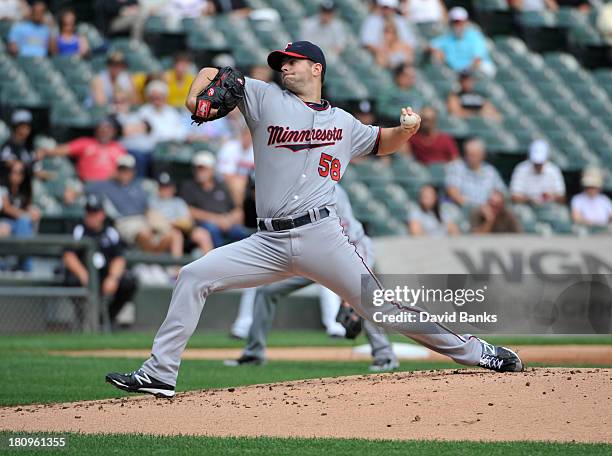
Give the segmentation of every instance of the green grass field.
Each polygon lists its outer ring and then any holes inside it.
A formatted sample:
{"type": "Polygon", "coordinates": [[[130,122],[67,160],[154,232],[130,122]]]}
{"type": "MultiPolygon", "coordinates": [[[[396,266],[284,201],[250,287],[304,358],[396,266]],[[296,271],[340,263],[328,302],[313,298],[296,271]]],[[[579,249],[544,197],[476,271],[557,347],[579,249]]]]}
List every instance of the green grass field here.
{"type": "MultiPolygon", "coordinates": [[[[396,441],[348,439],[288,439],[261,437],[257,438],[222,438],[189,436],[165,437],[142,435],[93,435],[71,434],[36,434],[40,435],[60,435],[68,438],[68,448],[59,451],[47,450],[36,451],[14,450],[14,454],[27,455],[43,454],[82,455],[142,454],[171,455],[226,455],[230,456],[273,455],[315,456],[325,455],[342,456],[368,455],[403,456],[407,455],[466,456],[482,455],[491,456],[522,455],[544,456],[551,455],[610,455],[610,446],[585,444],[559,444],[532,442],[494,443],[423,441],[396,441]]],[[[0,431],[0,439],[4,445],[13,434],[0,431]]]]}
{"type": "MultiPolygon", "coordinates": [[[[3,361],[3,368],[0,372],[0,406],[11,406],[19,404],[47,403],[119,397],[126,395],[104,383],[104,375],[110,371],[131,371],[140,365],[141,359],[72,357],[61,355],[49,355],[48,350],[66,350],[120,348],[150,348],[153,333],[120,332],[112,335],[82,335],[0,336],[0,356],[3,361]]],[[[95,436],[70,434],[70,447],[60,454],[110,454],[130,452],[152,454],[224,454],[257,455],[282,454],[305,455],[324,454],[440,454],[499,455],[514,454],[612,454],[612,446],[600,445],[565,445],[527,442],[494,444],[466,442],[403,442],[317,439],[168,437],[105,435],[95,436]]],[[[367,373],[368,362],[293,362],[283,361],[271,362],[262,367],[231,368],[223,366],[220,361],[184,360],[178,386],[179,391],[209,388],[216,388],[310,378],[341,376],[367,373]]],[[[331,340],[320,332],[301,331],[272,333],[269,346],[349,346],[366,342],[364,337],[355,341],[331,340]]],[[[496,343],[513,344],[612,344],[612,336],[595,337],[514,337],[492,338],[496,343]]],[[[229,339],[225,333],[195,334],[188,346],[194,348],[242,348],[243,342],[229,339]]],[[[455,367],[454,363],[418,362],[402,362],[402,370],[414,370],[455,367]]],[[[1,436],[0,454],[33,454],[22,449],[11,450],[3,446],[6,439],[15,434],[4,432],[1,436]]],[[[408,339],[397,337],[405,343],[408,339]]]]}

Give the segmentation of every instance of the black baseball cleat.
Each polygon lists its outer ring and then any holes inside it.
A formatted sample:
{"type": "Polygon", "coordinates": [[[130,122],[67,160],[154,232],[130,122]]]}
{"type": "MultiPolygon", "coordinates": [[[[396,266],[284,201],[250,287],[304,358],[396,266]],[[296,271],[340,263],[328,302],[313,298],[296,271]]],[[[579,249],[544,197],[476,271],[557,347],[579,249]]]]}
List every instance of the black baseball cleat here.
{"type": "Polygon", "coordinates": [[[108,373],[105,378],[107,382],[119,389],[129,392],[136,393],[146,393],[151,394],[159,398],[172,398],[175,394],[175,388],[148,375],[141,368],[131,373],[108,373]]]}
{"type": "Polygon", "coordinates": [[[223,363],[225,366],[234,367],[248,365],[252,366],[265,364],[265,359],[253,356],[247,355],[242,355],[241,357],[235,360],[224,360],[223,363]]]}
{"type": "Polygon", "coordinates": [[[522,372],[524,367],[521,360],[517,354],[508,348],[499,346],[495,346],[479,339],[482,345],[483,351],[478,365],[481,367],[499,372],[522,372]]]}

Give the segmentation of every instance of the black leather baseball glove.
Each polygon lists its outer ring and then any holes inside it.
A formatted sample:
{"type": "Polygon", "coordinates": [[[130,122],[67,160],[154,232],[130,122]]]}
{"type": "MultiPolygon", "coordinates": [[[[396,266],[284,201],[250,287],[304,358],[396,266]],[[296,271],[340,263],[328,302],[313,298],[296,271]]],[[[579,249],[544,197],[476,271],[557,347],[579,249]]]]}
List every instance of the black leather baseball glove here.
{"type": "Polygon", "coordinates": [[[194,114],[191,116],[193,123],[200,125],[204,122],[214,120],[225,116],[235,108],[244,97],[244,89],[245,79],[241,72],[230,67],[222,67],[213,80],[200,92],[196,98],[196,105],[194,114]],[[210,117],[209,116],[212,109],[217,109],[216,114],[210,117]]]}
{"type": "Polygon", "coordinates": [[[336,317],[336,321],[340,323],[344,327],[346,331],[345,338],[350,339],[355,339],[360,333],[362,329],[363,323],[362,319],[353,309],[347,302],[342,302],[340,308],[336,317]]]}

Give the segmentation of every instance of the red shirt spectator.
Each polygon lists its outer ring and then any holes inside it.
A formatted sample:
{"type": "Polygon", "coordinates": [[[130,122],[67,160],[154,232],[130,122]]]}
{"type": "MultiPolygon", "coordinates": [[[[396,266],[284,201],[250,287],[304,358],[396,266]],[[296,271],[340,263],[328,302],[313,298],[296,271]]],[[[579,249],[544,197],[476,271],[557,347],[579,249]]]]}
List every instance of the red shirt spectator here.
{"type": "Polygon", "coordinates": [[[114,175],[117,168],[117,159],[121,156],[127,153],[120,143],[113,141],[106,143],[102,143],[96,139],[84,137],[76,139],[68,143],[69,151],[69,156],[77,158],[77,173],[80,179],[84,181],[103,180],[109,179],[114,175]]]}
{"type": "Polygon", "coordinates": [[[106,180],[112,178],[117,169],[117,159],[127,153],[122,145],[115,141],[116,133],[116,128],[113,122],[109,120],[103,120],[97,127],[95,133],[95,137],[85,137],[76,139],[68,143],[57,146],[55,149],[45,151],[45,155],[56,156],[68,156],[76,158],[77,163],[76,166],[78,175],[81,180],[86,181],[106,180]]]}
{"type": "Polygon", "coordinates": [[[453,138],[447,134],[437,130],[436,125],[436,112],[433,108],[425,107],[420,114],[421,118],[421,128],[409,141],[409,147],[415,159],[426,165],[437,163],[446,163],[454,160],[459,157],[459,150],[453,138]]]}

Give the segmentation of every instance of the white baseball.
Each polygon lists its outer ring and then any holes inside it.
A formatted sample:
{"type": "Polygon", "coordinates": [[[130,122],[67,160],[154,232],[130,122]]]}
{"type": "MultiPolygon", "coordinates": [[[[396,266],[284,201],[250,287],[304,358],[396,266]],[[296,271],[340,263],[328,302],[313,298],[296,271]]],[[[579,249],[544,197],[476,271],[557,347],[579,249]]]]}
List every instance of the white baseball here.
{"type": "Polygon", "coordinates": [[[403,128],[410,128],[417,124],[420,120],[420,119],[419,115],[411,111],[405,110],[407,109],[402,109],[402,110],[400,118],[400,122],[403,128]]]}

